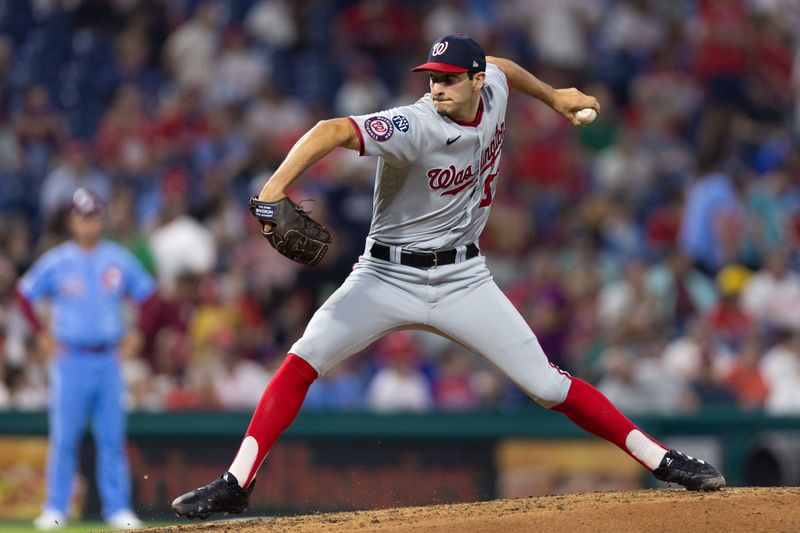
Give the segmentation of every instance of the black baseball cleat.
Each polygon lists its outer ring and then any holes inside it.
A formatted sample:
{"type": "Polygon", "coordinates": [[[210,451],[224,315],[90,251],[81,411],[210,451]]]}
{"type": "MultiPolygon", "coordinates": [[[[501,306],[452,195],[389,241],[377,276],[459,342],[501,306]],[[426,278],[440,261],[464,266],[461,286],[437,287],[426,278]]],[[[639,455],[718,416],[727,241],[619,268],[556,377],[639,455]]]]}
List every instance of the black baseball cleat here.
{"type": "Polygon", "coordinates": [[[670,449],[663,458],[658,468],[653,471],[653,475],[659,480],[680,485],[691,491],[714,491],[723,488],[726,484],[725,478],[717,469],[705,462],[672,449],[670,449]]]}
{"type": "Polygon", "coordinates": [[[239,514],[247,508],[249,495],[252,491],[255,481],[251,482],[247,490],[241,488],[233,474],[227,473],[207,485],[206,485],[176,498],[172,503],[172,508],[177,516],[183,516],[190,519],[195,518],[206,519],[214,512],[239,514]]]}

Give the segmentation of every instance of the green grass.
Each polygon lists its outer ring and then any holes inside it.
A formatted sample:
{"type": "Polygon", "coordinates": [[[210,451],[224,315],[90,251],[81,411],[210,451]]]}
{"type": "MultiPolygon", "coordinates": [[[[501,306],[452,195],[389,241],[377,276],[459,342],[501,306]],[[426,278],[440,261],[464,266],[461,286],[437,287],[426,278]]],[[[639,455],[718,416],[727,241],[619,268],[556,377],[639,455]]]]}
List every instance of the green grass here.
{"type": "MultiPolygon", "coordinates": [[[[82,522],[70,523],[64,528],[55,531],[67,533],[82,533],[95,532],[112,531],[105,522],[86,521],[82,522]]],[[[0,521],[0,533],[28,533],[39,532],[33,526],[31,521],[0,521]]],[[[173,525],[177,522],[155,521],[145,521],[143,527],[160,527],[173,525]]]]}

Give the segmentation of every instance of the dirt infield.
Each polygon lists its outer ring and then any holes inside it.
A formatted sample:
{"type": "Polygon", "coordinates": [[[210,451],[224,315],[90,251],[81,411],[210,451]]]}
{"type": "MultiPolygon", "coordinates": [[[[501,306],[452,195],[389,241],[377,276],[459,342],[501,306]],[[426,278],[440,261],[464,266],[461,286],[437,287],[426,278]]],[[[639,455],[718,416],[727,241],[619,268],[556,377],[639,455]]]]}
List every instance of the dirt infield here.
{"type": "Polygon", "coordinates": [[[733,488],[714,493],[694,493],[679,489],[594,493],[501,500],[468,504],[442,505],[288,517],[198,522],[190,522],[184,525],[145,530],[151,533],[187,533],[221,531],[232,533],[278,532],[293,533],[375,532],[410,533],[433,532],[485,533],[509,533],[538,531],[601,532],[645,531],[650,532],[762,532],[800,532],[800,487],[788,488],[733,488]]]}

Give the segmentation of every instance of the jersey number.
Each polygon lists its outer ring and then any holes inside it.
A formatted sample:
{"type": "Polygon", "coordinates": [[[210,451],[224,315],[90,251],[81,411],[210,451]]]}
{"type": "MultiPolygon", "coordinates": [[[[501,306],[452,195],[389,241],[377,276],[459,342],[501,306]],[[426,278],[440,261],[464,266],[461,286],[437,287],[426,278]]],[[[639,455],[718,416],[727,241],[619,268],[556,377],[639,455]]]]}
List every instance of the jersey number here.
{"type": "Polygon", "coordinates": [[[484,183],[484,195],[478,207],[486,207],[490,205],[492,201],[492,194],[491,185],[493,181],[497,175],[497,171],[495,173],[488,175],[484,183]]]}

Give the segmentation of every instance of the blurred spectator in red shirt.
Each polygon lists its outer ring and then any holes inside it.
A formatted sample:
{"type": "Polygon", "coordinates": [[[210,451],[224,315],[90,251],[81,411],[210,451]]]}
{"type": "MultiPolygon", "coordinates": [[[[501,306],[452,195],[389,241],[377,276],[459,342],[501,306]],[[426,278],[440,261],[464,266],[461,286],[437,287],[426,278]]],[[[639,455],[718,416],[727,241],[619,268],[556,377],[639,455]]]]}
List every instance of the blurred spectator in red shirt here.
{"type": "Polygon", "coordinates": [[[740,299],[741,291],[752,273],[747,269],[739,265],[729,265],[721,270],[716,277],[716,281],[720,295],[719,302],[708,312],[708,323],[715,336],[728,346],[734,348],[741,346],[743,340],[751,335],[755,328],[755,323],[752,317],[742,308],[740,299]]]}
{"type": "Polygon", "coordinates": [[[110,107],[101,121],[97,135],[98,158],[106,168],[116,175],[137,180],[148,176],[154,161],[153,144],[153,125],[143,104],[141,91],[135,86],[130,84],[120,86],[110,107]]]}
{"type": "Polygon", "coordinates": [[[758,369],[762,353],[762,347],[758,337],[750,335],[742,344],[736,359],[723,377],[723,383],[736,394],[738,406],[749,409],[761,409],[768,394],[768,388],[758,369]]]}
{"type": "Polygon", "coordinates": [[[481,404],[482,399],[476,380],[476,368],[473,362],[473,354],[459,347],[455,346],[449,348],[443,355],[438,365],[436,374],[433,381],[433,393],[437,409],[454,411],[459,410],[477,409],[481,404]]]}
{"type": "Polygon", "coordinates": [[[647,247],[657,257],[663,256],[677,241],[681,226],[683,207],[683,193],[679,190],[673,190],[667,193],[665,201],[660,205],[649,212],[644,220],[644,236],[647,247]]]}
{"type": "Polygon", "coordinates": [[[748,17],[746,2],[742,0],[699,0],[699,19],[690,19],[695,24],[696,43],[694,71],[698,77],[706,86],[713,101],[722,104],[735,105],[744,103],[744,77],[746,73],[752,39],[752,32],[748,17]]]}
{"type": "Polygon", "coordinates": [[[168,160],[172,158],[188,157],[198,139],[202,137],[208,130],[207,110],[202,106],[202,93],[197,89],[182,89],[174,87],[163,90],[160,94],[153,132],[155,140],[154,147],[159,161],[168,160]]]}
{"type": "Polygon", "coordinates": [[[401,51],[414,46],[418,43],[419,25],[412,17],[403,3],[393,2],[386,0],[359,0],[341,13],[336,22],[340,35],[344,40],[363,52],[375,57],[384,57],[396,55],[401,51]]]}

